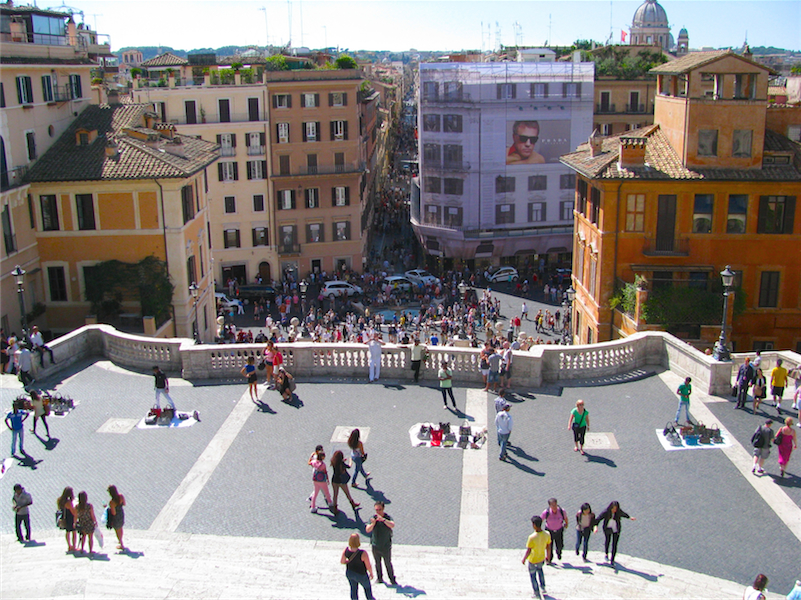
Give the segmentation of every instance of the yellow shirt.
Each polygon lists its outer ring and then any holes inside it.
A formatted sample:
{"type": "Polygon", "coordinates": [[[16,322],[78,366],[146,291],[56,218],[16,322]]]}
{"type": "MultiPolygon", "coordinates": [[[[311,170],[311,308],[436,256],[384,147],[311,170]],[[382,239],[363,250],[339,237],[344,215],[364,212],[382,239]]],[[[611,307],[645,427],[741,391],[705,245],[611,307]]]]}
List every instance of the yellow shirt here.
{"type": "Polygon", "coordinates": [[[785,387],[786,383],[787,375],[787,371],[783,366],[778,366],[771,370],[771,385],[778,387],[785,387]]]}
{"type": "Polygon", "coordinates": [[[551,535],[548,531],[536,531],[529,536],[527,543],[527,548],[531,550],[528,557],[529,562],[534,563],[543,562],[546,558],[546,550],[548,545],[551,541],[551,535]]]}

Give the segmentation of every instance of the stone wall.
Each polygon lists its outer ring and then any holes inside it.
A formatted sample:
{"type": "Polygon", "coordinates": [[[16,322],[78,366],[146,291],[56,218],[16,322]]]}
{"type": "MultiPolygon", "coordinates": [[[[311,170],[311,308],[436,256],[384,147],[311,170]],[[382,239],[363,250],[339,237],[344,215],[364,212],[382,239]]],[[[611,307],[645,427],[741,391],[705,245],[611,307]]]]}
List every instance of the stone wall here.
{"type": "MultiPolygon", "coordinates": [[[[737,368],[746,355],[736,354],[733,362],[718,362],[667,332],[638,332],[626,338],[592,345],[576,346],[545,345],[514,353],[513,380],[515,387],[535,388],[564,381],[589,380],[611,377],[649,366],[659,366],[671,369],[681,376],[691,376],[696,388],[712,395],[727,395],[730,390],[733,368],[737,368]]],[[[154,364],[169,372],[179,372],[188,380],[238,378],[250,355],[259,360],[264,350],[264,344],[245,344],[197,345],[191,340],[180,338],[163,339],[146,337],[119,332],[109,325],[87,325],[49,343],[57,362],[42,369],[37,367],[34,376],[38,378],[54,374],[80,361],[96,357],[104,357],[121,366],[147,372],[154,364]]],[[[320,377],[367,378],[369,356],[365,344],[296,342],[292,344],[280,344],[287,370],[299,378],[320,377]]],[[[423,368],[422,375],[430,380],[446,359],[452,368],[454,381],[461,384],[480,385],[484,382],[478,370],[479,349],[435,346],[429,348],[429,357],[423,368]]],[[[409,347],[387,344],[382,347],[381,376],[387,379],[409,380],[413,378],[409,347]]],[[[788,367],[801,363],[801,356],[791,352],[764,352],[763,365],[772,367],[776,357],[783,356],[788,367]]]]}

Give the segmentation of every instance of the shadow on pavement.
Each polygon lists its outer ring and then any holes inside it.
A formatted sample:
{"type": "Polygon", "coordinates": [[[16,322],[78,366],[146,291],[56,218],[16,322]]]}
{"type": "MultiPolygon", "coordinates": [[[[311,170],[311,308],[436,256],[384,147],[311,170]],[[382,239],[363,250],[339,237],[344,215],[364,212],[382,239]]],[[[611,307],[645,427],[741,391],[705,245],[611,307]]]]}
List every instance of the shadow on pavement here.
{"type": "Polygon", "coordinates": [[[39,542],[35,540],[31,540],[23,543],[24,547],[29,548],[46,546],[46,542],[39,542]]]}
{"type": "Polygon", "coordinates": [[[406,389],[406,387],[400,384],[392,384],[384,383],[383,386],[386,389],[401,391],[402,391],[406,389]]]}
{"type": "Polygon", "coordinates": [[[303,402],[297,395],[293,393],[291,399],[288,401],[282,401],[285,405],[291,406],[297,409],[299,409],[304,406],[303,402]]]}
{"type": "Polygon", "coordinates": [[[256,401],[253,401],[257,408],[257,411],[265,413],[274,414],[278,413],[272,409],[267,403],[260,399],[256,401]]]}
{"type": "Polygon", "coordinates": [[[414,598],[422,595],[426,595],[425,591],[414,587],[409,585],[398,585],[394,587],[395,592],[406,597],[414,598]]]}
{"type": "Polygon", "coordinates": [[[18,459],[18,466],[25,467],[35,470],[39,467],[36,466],[43,461],[40,459],[38,460],[21,450],[22,457],[15,454],[13,457],[18,459]]]}
{"type": "Polygon", "coordinates": [[[770,475],[773,479],[774,483],[782,487],[791,488],[801,488],[801,478],[797,476],[790,474],[786,472],[784,479],[778,475],[770,475]]]}
{"type": "Polygon", "coordinates": [[[143,557],[144,557],[144,552],[140,551],[133,551],[128,548],[125,548],[116,554],[126,556],[133,559],[137,559],[143,557]]]}
{"type": "MultiPolygon", "coordinates": [[[[543,472],[539,472],[507,454],[505,462],[514,466],[524,472],[541,477],[546,474],[543,472]]],[[[530,456],[518,448],[510,449],[508,451],[517,456],[526,457],[531,460],[538,460],[535,458],[530,456]]]]}
{"type": "Polygon", "coordinates": [[[573,570],[580,571],[586,575],[593,575],[594,573],[592,567],[587,564],[583,564],[575,566],[568,562],[564,562],[561,564],[561,568],[567,570],[573,570]]]}
{"type": "Polygon", "coordinates": [[[50,437],[46,440],[37,434],[33,434],[40,440],[47,451],[52,451],[57,446],[61,439],[57,438],[50,437]]]}
{"type": "Polygon", "coordinates": [[[638,576],[651,582],[658,582],[660,575],[655,575],[632,569],[626,567],[616,563],[613,568],[614,568],[615,572],[623,572],[638,576]]]}
{"type": "Polygon", "coordinates": [[[608,466],[612,468],[617,468],[616,464],[613,460],[597,455],[593,455],[589,452],[585,450],[585,455],[587,462],[597,463],[602,464],[608,466]]]}

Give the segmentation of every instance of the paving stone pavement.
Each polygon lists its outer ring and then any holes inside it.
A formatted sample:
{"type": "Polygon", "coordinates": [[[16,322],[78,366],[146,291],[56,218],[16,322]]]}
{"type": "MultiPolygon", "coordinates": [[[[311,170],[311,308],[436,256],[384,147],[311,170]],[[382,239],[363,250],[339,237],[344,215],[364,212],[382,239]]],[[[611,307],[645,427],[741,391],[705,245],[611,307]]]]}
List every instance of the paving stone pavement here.
{"type": "MultiPolygon", "coordinates": [[[[134,531],[128,532],[131,540],[129,553],[121,553],[108,544],[94,556],[65,554],[64,538],[53,530],[37,537],[36,543],[24,548],[10,535],[0,535],[3,574],[0,593],[3,598],[189,598],[348,599],[349,589],[339,559],[346,543],[335,542],[134,531]]],[[[484,550],[398,545],[392,548],[398,587],[372,583],[373,595],[379,600],[402,597],[424,597],[432,599],[471,598],[515,599],[532,597],[527,568],[521,564],[523,550],[484,550]]],[[[550,599],[674,599],[715,600],[742,597],[743,585],[620,554],[618,570],[599,565],[600,553],[590,552],[590,563],[570,561],[544,571],[550,599]]],[[[784,596],[767,594],[773,600],[784,596]]]]}
{"type": "MultiPolygon", "coordinates": [[[[458,411],[444,411],[430,372],[420,386],[395,381],[313,380],[299,382],[299,401],[292,406],[280,402],[275,392],[263,392],[264,405],[250,407],[244,382],[188,382],[170,373],[171,392],[180,410],[200,410],[201,422],[186,429],[98,433],[110,418],[140,420],[153,400],[152,377],[97,359],[78,365],[43,384],[80,401],[67,417],[49,419],[54,440],[38,439],[25,432],[30,460],[13,466],[0,480],[0,498],[10,499],[12,485],[20,481],[33,495],[32,522],[35,536],[44,546],[22,547],[15,541],[10,510],[0,522],[0,572],[2,597],[221,597],[346,598],[348,590],[337,558],[350,532],[364,533],[374,500],[383,499],[397,523],[394,558],[403,590],[379,587],[377,597],[411,596],[516,598],[531,595],[526,571],[519,563],[532,515],[543,511],[549,496],[556,496],[571,517],[584,500],[598,513],[614,498],[638,520],[624,522],[618,570],[572,561],[573,531],[566,532],[565,564],[545,572],[553,598],[738,598],[757,572],[767,573],[773,590],[790,590],[799,573],[800,542],[791,529],[794,511],[780,515],[723,451],[665,453],[653,434],[675,415],[674,373],[640,374],[611,385],[591,384],[520,391],[512,395],[514,426],[509,462],[498,462],[493,423],[493,395],[476,403],[478,391],[455,387],[458,411]],[[487,548],[459,548],[464,457],[463,451],[411,448],[407,429],[418,421],[489,422],[487,548]],[[127,498],[125,541],[136,554],[92,561],[63,556],[65,545],[54,524],[55,499],[66,484],[87,491],[99,514],[107,500],[106,487],[113,482],[127,498]],[[369,428],[366,469],[373,473],[368,486],[352,491],[362,508],[354,513],[343,499],[338,519],[326,512],[310,515],[305,499],[311,490],[307,458],[316,444],[323,444],[329,456],[346,445],[330,442],[336,426],[369,428]],[[574,454],[567,416],[579,396],[587,402],[593,433],[613,433],[619,447],[574,454]],[[202,475],[183,516],[166,526],[158,516],[195,472],[202,475]],[[238,410],[242,420],[233,431],[225,432],[238,410]]],[[[730,409],[726,399],[695,396],[746,447],[754,417],[730,409]]],[[[775,489],[798,510],[798,457],[790,465],[791,478],[775,489]]],[[[20,390],[14,378],[1,376],[0,399],[6,408],[20,390]]],[[[591,558],[597,562],[604,537],[596,533],[591,540],[591,558]]],[[[0,432],[0,448],[9,448],[10,433],[0,432]]]]}

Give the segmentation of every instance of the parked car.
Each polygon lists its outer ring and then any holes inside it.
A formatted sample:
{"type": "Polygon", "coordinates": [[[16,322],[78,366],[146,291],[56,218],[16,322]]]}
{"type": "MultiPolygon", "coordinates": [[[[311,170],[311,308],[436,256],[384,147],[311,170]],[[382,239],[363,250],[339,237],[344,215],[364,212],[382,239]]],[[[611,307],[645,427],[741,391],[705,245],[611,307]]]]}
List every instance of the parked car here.
{"type": "Polygon", "coordinates": [[[361,288],[344,281],[326,281],[321,292],[323,296],[330,299],[342,297],[348,297],[360,295],[364,292],[361,288]]]}
{"type": "Polygon", "coordinates": [[[241,300],[237,299],[230,299],[226,294],[217,292],[219,293],[215,293],[215,297],[222,307],[226,309],[235,308],[239,311],[240,309],[243,310],[243,304],[241,300]]]}
{"type": "Polygon", "coordinates": [[[238,291],[239,296],[241,300],[249,299],[247,300],[263,299],[274,300],[276,293],[274,288],[269,285],[263,285],[254,284],[250,285],[243,285],[239,286],[238,291]]]}
{"type": "Polygon", "coordinates": [[[434,276],[428,271],[421,269],[416,269],[405,272],[404,274],[407,279],[416,284],[422,283],[428,286],[437,285],[440,283],[440,279],[434,276]]]}
{"type": "Polygon", "coordinates": [[[386,285],[390,285],[393,291],[399,291],[404,292],[412,290],[414,286],[414,283],[406,277],[402,276],[389,276],[382,281],[380,285],[383,289],[386,285]]]}
{"type": "Polygon", "coordinates": [[[519,276],[517,269],[513,267],[501,267],[489,275],[488,280],[490,283],[507,282],[518,282],[519,276]]]}

